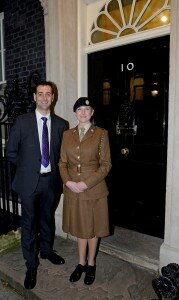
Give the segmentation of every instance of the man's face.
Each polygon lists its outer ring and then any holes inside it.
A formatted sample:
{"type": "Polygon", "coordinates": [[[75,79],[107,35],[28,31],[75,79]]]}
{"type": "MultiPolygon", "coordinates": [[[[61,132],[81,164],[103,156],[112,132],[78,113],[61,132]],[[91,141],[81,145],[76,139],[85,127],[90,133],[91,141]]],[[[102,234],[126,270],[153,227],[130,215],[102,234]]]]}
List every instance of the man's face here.
{"type": "Polygon", "coordinates": [[[39,112],[43,114],[46,114],[50,112],[50,107],[54,99],[54,94],[52,94],[52,90],[51,86],[47,85],[48,86],[39,85],[37,88],[36,95],[34,92],[34,100],[36,103],[36,107],[39,112]]]}

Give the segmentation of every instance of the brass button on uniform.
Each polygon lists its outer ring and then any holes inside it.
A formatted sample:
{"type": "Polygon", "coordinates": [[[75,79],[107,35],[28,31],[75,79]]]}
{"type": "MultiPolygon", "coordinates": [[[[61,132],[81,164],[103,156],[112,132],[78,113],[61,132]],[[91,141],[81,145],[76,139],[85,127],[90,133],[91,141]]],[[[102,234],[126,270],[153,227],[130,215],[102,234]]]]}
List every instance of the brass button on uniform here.
{"type": "Polygon", "coordinates": [[[78,176],[81,172],[81,166],[82,165],[78,164],[77,168],[78,176]]]}

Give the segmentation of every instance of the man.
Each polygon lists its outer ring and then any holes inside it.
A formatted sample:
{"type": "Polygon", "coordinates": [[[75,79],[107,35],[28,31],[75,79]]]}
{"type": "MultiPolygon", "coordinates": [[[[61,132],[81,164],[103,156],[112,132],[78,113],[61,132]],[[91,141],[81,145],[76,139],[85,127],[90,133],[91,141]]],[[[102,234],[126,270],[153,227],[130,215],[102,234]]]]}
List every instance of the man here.
{"type": "Polygon", "coordinates": [[[13,181],[12,188],[19,194],[21,201],[21,208],[22,212],[21,225],[21,239],[23,255],[26,262],[27,270],[24,282],[25,289],[33,289],[36,284],[36,278],[39,261],[38,255],[40,250],[40,258],[47,259],[54,264],[64,264],[65,260],[53,251],[53,243],[55,232],[54,216],[57,203],[57,198],[60,199],[60,195],[63,187],[59,172],[58,164],[59,160],[62,136],[64,131],[69,128],[68,122],[51,112],[52,104],[54,100],[53,83],[45,81],[38,84],[35,89],[34,100],[36,103],[36,108],[35,112],[25,114],[18,117],[11,129],[7,147],[7,159],[17,166],[16,171],[13,181]]]}

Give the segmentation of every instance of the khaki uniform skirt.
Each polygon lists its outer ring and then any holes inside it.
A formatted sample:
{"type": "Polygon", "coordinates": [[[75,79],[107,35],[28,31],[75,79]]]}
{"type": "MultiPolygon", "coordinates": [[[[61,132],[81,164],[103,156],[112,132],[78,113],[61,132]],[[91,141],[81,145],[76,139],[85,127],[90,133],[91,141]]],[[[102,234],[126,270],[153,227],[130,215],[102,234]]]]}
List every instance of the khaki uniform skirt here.
{"type": "Polygon", "coordinates": [[[63,231],[72,235],[79,238],[86,239],[96,237],[103,237],[109,235],[109,227],[108,206],[108,202],[107,197],[102,198],[98,199],[87,200],[77,199],[67,199],[64,195],[63,214],[63,231]]]}

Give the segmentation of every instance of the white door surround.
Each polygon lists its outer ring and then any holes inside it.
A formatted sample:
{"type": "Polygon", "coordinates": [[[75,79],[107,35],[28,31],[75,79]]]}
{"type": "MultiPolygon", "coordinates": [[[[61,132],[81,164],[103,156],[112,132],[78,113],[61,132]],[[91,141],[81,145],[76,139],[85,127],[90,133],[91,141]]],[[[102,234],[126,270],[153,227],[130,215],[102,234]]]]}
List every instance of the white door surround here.
{"type": "MultiPolygon", "coordinates": [[[[51,1],[45,0],[40,2],[45,9],[46,54],[47,72],[47,79],[54,81],[57,85],[59,92],[59,100],[56,107],[56,112],[70,121],[71,126],[75,125],[76,121],[72,111],[73,104],[77,97],[87,95],[87,55],[90,51],[86,43],[87,29],[87,6],[94,5],[99,5],[102,0],[55,0],[51,1]]],[[[179,262],[179,149],[179,100],[179,52],[177,51],[179,47],[179,0],[171,0],[171,9],[170,42],[170,63],[169,86],[169,109],[168,132],[168,146],[167,169],[166,202],[165,234],[164,241],[161,247],[160,254],[160,268],[164,265],[173,262],[179,262]]],[[[123,41],[128,39],[130,37],[124,37],[123,41]]],[[[145,32],[147,38],[149,38],[148,33],[145,32]]],[[[130,42],[134,42],[131,37],[130,42]]],[[[108,41],[108,46],[111,44],[108,41]]]]}

